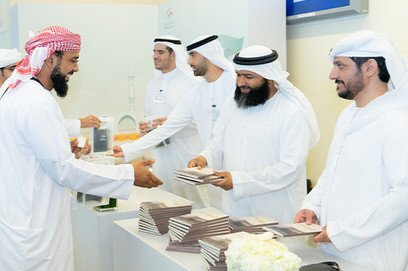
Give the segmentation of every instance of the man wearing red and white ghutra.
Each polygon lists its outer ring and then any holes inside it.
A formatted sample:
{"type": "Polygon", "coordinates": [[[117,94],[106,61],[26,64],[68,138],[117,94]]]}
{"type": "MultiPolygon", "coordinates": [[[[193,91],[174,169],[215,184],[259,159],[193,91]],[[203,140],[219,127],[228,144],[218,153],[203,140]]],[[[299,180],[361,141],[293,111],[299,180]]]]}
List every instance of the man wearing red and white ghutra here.
{"type": "Polygon", "coordinates": [[[62,27],[53,26],[43,30],[29,40],[25,47],[28,54],[18,65],[13,74],[5,83],[5,90],[0,99],[0,256],[0,270],[73,270],[73,250],[70,211],[70,188],[78,191],[95,195],[126,199],[130,194],[132,185],[150,187],[159,186],[162,182],[145,168],[152,161],[140,161],[125,165],[111,166],[94,164],[76,159],[71,150],[61,110],[51,94],[53,88],[59,96],[66,96],[68,88],[67,82],[72,74],[78,71],[78,60],[81,43],[80,36],[62,27]]]}

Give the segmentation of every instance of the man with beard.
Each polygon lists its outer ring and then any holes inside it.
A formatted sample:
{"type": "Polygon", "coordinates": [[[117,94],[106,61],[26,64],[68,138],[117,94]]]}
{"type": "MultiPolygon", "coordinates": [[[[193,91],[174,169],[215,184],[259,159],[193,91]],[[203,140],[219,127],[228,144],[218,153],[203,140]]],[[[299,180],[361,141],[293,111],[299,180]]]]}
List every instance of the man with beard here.
{"type": "Polygon", "coordinates": [[[0,100],[0,227],[0,270],[73,270],[73,250],[70,211],[70,188],[84,193],[125,199],[129,197],[133,185],[145,187],[156,187],[162,183],[145,166],[150,165],[152,161],[137,161],[132,164],[113,166],[94,164],[76,159],[71,152],[67,134],[64,128],[62,113],[51,92],[54,87],[59,96],[65,96],[68,88],[66,82],[74,72],[78,71],[78,62],[80,47],[80,36],[62,27],[52,26],[41,31],[26,43],[25,48],[28,54],[18,65],[14,73],[9,79],[7,88],[0,100]]]}
{"type": "Polygon", "coordinates": [[[345,38],[336,44],[329,56],[333,66],[329,76],[337,85],[337,92],[340,97],[354,101],[339,116],[330,148],[325,169],[316,186],[306,197],[301,209],[296,216],[295,221],[311,223],[318,221],[326,229],[314,238],[321,249],[328,253],[365,267],[369,270],[387,270],[404,271],[408,270],[408,127],[408,70],[405,60],[388,37],[371,31],[360,31],[345,38]]]}
{"type": "MultiPolygon", "coordinates": [[[[0,97],[4,92],[8,84],[3,85],[6,81],[12,74],[18,63],[21,59],[21,54],[15,49],[0,49],[0,97]]],[[[96,127],[100,127],[100,119],[93,115],[89,115],[79,119],[64,119],[64,125],[67,132],[70,137],[75,137],[79,136],[80,132],[80,128],[96,127]]]]}
{"type": "Polygon", "coordinates": [[[309,149],[317,143],[319,134],[316,118],[309,102],[300,91],[296,88],[286,79],[288,74],[281,69],[277,52],[266,47],[257,45],[246,48],[236,55],[233,60],[237,74],[235,96],[227,101],[214,129],[214,137],[201,155],[190,161],[189,167],[208,167],[223,170],[215,173],[225,179],[213,184],[223,189],[223,210],[233,216],[267,215],[276,219],[281,223],[288,223],[293,221],[293,216],[300,205],[306,194],[306,160],[309,149]]]}
{"type": "MultiPolygon", "coordinates": [[[[199,152],[206,146],[212,137],[212,130],[226,99],[226,98],[233,94],[235,77],[232,64],[225,58],[222,46],[217,40],[218,36],[214,35],[210,36],[202,36],[194,40],[186,47],[189,54],[188,64],[192,67],[195,76],[201,76],[205,79],[187,93],[170,114],[167,119],[163,124],[140,139],[133,143],[116,146],[113,149],[115,157],[124,157],[126,161],[132,160],[139,155],[157,145],[164,140],[173,135],[192,123],[197,127],[200,143],[199,152]]],[[[210,200],[206,192],[202,191],[203,200],[206,205],[210,204],[216,207],[220,205],[217,195],[210,195],[210,200]],[[212,203],[208,203],[209,199],[212,203]]]]}

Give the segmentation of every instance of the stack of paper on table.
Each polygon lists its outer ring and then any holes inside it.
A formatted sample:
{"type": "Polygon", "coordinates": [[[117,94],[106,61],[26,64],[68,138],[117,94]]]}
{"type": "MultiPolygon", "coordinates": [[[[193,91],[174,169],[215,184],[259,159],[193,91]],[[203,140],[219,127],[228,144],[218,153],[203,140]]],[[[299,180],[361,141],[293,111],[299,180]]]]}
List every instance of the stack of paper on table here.
{"type": "Polygon", "coordinates": [[[317,224],[311,224],[309,225],[305,223],[295,223],[297,224],[277,225],[265,227],[264,228],[265,230],[274,233],[276,236],[281,237],[290,237],[306,235],[312,235],[320,233],[323,229],[323,227],[317,224]]]}
{"type": "Polygon", "coordinates": [[[170,218],[169,225],[169,231],[170,243],[166,250],[179,251],[193,253],[200,253],[200,247],[198,240],[205,237],[225,234],[229,233],[228,215],[212,207],[194,210],[190,214],[170,218]]]}
{"type": "Polygon", "coordinates": [[[139,213],[139,223],[138,227],[140,232],[143,232],[158,235],[162,235],[168,232],[169,218],[191,213],[192,207],[192,202],[185,200],[176,199],[178,200],[158,201],[142,202],[140,206],[139,213]]]}
{"type": "Polygon", "coordinates": [[[175,171],[175,180],[183,182],[190,184],[197,185],[206,184],[210,183],[217,182],[223,179],[223,177],[217,176],[214,174],[214,170],[210,168],[205,168],[199,169],[195,167],[193,168],[179,169],[175,171]]]}
{"type": "Polygon", "coordinates": [[[278,221],[270,217],[266,216],[247,216],[249,217],[244,217],[230,218],[229,221],[231,233],[235,232],[244,231],[255,234],[258,233],[262,233],[266,231],[262,228],[268,226],[277,225],[278,221]]]}
{"type": "Polygon", "coordinates": [[[237,232],[228,234],[209,237],[204,238],[199,240],[199,243],[201,247],[201,254],[207,263],[206,270],[212,271],[219,270],[227,271],[225,252],[228,248],[229,243],[233,240],[238,239],[244,238],[249,236],[252,234],[245,232],[237,232]]]}

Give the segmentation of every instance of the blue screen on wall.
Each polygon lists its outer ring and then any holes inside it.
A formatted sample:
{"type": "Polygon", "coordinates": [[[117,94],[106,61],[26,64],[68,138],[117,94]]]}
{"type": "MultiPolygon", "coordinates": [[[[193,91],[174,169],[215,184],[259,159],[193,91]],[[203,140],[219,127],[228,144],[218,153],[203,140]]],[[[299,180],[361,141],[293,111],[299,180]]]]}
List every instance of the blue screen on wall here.
{"type": "Polygon", "coordinates": [[[287,0],[286,3],[287,4],[286,9],[286,16],[298,15],[301,14],[319,11],[335,8],[342,7],[350,5],[350,0],[287,0]]]}

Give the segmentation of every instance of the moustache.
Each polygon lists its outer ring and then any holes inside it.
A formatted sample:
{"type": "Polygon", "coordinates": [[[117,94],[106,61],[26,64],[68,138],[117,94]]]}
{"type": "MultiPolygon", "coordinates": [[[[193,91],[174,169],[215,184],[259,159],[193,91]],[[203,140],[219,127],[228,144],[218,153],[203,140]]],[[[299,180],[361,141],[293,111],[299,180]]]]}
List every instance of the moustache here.
{"type": "Polygon", "coordinates": [[[336,79],[335,82],[336,84],[343,83],[343,84],[345,83],[341,80],[336,79]]]}

